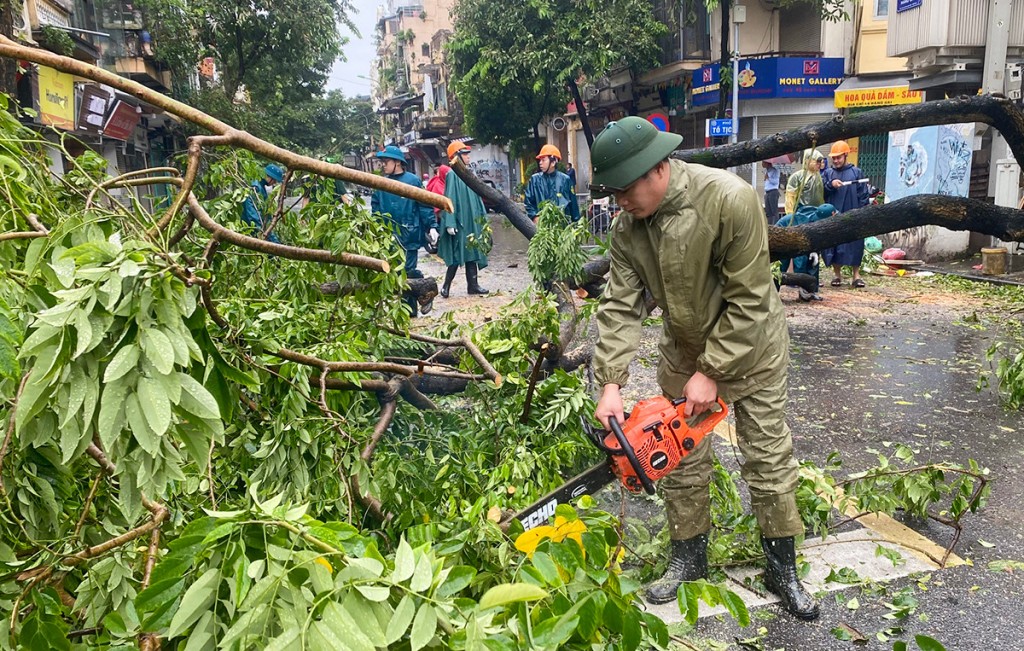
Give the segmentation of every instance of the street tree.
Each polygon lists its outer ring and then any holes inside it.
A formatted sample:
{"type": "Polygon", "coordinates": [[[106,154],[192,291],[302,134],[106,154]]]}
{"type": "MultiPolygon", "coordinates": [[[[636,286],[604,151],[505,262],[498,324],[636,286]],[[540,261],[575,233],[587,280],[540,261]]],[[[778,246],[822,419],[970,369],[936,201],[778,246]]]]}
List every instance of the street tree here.
{"type": "Polygon", "coordinates": [[[642,0],[615,0],[604,2],[593,0],[530,0],[514,3],[497,0],[459,0],[453,9],[454,33],[448,45],[455,90],[464,108],[467,129],[485,141],[501,143],[522,143],[528,133],[533,133],[533,148],[540,148],[538,125],[545,116],[562,112],[567,102],[574,97],[581,111],[582,104],[576,84],[581,78],[594,79],[623,64],[638,73],[656,63],[657,40],[667,28],[654,18],[651,4],[642,0]]]}
{"type": "Polygon", "coordinates": [[[333,121],[340,111],[340,98],[325,96],[324,87],[332,66],[348,41],[341,28],[359,34],[350,17],[354,10],[349,0],[258,0],[248,3],[236,3],[212,0],[182,3],[171,0],[143,0],[156,45],[156,56],[170,67],[176,96],[205,111],[249,131],[295,147],[306,149],[311,143],[300,133],[310,119],[325,118],[333,121]],[[217,76],[213,79],[201,77],[198,87],[194,86],[197,67],[205,57],[213,57],[217,76]]]}
{"type": "MultiPolygon", "coordinates": [[[[238,213],[247,194],[228,183],[234,169],[259,170],[257,155],[287,166],[282,193],[296,174],[307,173],[359,183],[450,209],[444,197],[287,151],[114,74],[0,38],[0,55],[41,64],[126,91],[209,132],[190,138],[186,169],[157,168],[110,178],[104,160],[88,151],[70,160],[69,174],[55,178],[40,137],[3,109],[0,117],[0,423],[0,647],[335,648],[530,648],[668,647],[667,626],[639,604],[636,587],[652,570],[645,562],[633,571],[620,565],[625,530],[589,498],[557,507],[554,523],[527,531],[507,517],[601,456],[582,436],[581,418],[594,411],[584,376],[553,365],[545,374],[532,371],[577,318],[568,301],[525,293],[506,311],[473,326],[445,319],[430,334],[412,328],[399,296],[406,287],[400,248],[387,224],[323,194],[296,215],[286,215],[280,200],[268,232],[248,232],[238,213]],[[171,206],[152,212],[139,202],[123,203],[112,189],[168,184],[178,191],[171,206]],[[288,245],[267,241],[271,229],[288,245]]],[[[959,525],[961,518],[983,506],[988,494],[986,469],[949,463],[915,465],[913,450],[900,445],[892,457],[846,482],[806,465],[799,503],[810,528],[822,536],[835,527],[832,508],[893,511],[959,525]]],[[[717,508],[732,525],[725,544],[732,561],[754,558],[757,536],[725,471],[716,477],[717,508]]],[[[701,585],[683,598],[721,602],[745,626],[750,614],[726,588],[701,585]]]]}

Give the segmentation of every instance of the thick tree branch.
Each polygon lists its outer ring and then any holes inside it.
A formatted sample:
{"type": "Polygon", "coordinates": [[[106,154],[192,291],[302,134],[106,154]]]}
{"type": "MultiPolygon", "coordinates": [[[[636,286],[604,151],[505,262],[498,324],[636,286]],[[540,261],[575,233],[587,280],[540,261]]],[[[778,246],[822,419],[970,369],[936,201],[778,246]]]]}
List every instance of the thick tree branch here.
{"type": "Polygon", "coordinates": [[[245,235],[223,227],[212,219],[194,196],[190,194],[188,198],[188,207],[200,224],[204,228],[221,241],[254,251],[294,260],[317,262],[356,267],[386,273],[390,272],[390,266],[385,260],[347,253],[336,254],[326,250],[310,249],[279,244],[245,235]]]}
{"type": "Polygon", "coordinates": [[[828,120],[805,127],[745,142],[702,149],[678,151],[672,156],[685,161],[721,168],[756,162],[772,157],[839,140],[869,134],[886,133],[892,130],[930,125],[981,122],[995,127],[1006,139],[1017,160],[1024,160],[1024,112],[1009,99],[991,95],[980,95],[918,104],[875,109],[855,116],[836,116],[828,120]]]}

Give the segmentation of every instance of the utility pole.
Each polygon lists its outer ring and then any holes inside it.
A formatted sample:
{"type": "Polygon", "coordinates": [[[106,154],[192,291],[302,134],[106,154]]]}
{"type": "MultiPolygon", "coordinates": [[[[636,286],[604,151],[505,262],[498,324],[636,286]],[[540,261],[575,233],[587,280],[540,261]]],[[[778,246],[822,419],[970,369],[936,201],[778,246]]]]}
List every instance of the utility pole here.
{"type": "Polygon", "coordinates": [[[733,35],[732,76],[732,134],[729,142],[734,144],[738,142],[739,122],[739,86],[738,82],[740,51],[740,25],[745,22],[746,14],[746,5],[733,5],[732,20],[734,26],[733,35]]]}

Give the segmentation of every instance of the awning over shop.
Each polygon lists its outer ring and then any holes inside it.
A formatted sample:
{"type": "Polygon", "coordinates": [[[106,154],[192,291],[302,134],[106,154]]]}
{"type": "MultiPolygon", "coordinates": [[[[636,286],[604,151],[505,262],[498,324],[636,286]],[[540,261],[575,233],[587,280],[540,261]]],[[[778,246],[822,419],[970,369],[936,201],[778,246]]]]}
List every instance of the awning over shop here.
{"type": "Polygon", "coordinates": [[[982,70],[952,70],[910,80],[909,84],[910,90],[927,90],[944,86],[967,86],[980,87],[982,80],[982,70]]]}
{"type": "Polygon", "coordinates": [[[905,74],[893,75],[860,75],[847,78],[834,90],[834,104],[836,108],[877,107],[920,103],[924,101],[923,93],[911,89],[909,76],[905,74]]]}

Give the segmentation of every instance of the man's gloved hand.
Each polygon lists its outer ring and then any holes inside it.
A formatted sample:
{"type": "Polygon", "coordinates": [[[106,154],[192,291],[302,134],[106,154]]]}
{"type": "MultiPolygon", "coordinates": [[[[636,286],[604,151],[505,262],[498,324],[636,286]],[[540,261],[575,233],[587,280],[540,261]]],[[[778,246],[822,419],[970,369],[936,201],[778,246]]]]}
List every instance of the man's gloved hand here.
{"type": "Polygon", "coordinates": [[[818,266],[819,260],[818,254],[815,252],[809,253],[808,259],[809,263],[812,268],[818,266]]]}
{"type": "Polygon", "coordinates": [[[438,232],[436,228],[430,228],[428,234],[428,238],[429,242],[432,246],[436,246],[437,242],[438,242],[439,236],[438,232]]]}
{"type": "Polygon", "coordinates": [[[454,236],[457,234],[457,230],[453,227],[449,227],[445,230],[449,235],[454,236]]]}

